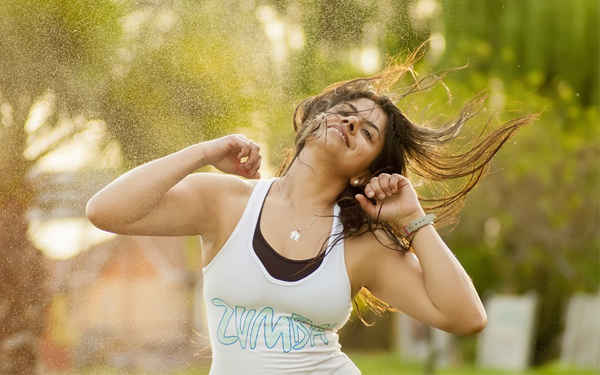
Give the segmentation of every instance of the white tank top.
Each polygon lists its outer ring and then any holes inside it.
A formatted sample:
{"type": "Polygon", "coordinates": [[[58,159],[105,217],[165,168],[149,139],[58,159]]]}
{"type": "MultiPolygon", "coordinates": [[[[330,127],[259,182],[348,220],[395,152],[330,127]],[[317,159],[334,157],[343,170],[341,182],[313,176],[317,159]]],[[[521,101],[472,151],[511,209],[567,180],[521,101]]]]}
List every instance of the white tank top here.
{"type": "Polygon", "coordinates": [[[339,206],[335,206],[333,226],[328,246],[329,253],[318,268],[309,275],[299,281],[284,281],[273,278],[265,268],[253,250],[252,243],[254,232],[262,205],[271,185],[276,179],[259,181],[238,224],[221,250],[204,269],[204,294],[212,353],[212,364],[210,374],[218,375],[225,374],[265,375],[270,374],[334,374],[347,375],[360,374],[359,370],[340,349],[337,331],[348,321],[352,309],[351,288],[345,265],[343,239],[333,246],[333,240],[343,227],[338,218],[339,206]]]}

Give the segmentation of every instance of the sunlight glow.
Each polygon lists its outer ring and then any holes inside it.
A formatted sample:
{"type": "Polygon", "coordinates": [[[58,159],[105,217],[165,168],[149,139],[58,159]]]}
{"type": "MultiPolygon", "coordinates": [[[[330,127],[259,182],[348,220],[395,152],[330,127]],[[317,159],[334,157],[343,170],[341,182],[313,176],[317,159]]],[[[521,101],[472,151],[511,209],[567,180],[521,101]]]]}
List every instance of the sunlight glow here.
{"type": "Polygon", "coordinates": [[[265,34],[272,44],[272,55],[275,62],[280,63],[284,61],[288,54],[288,49],[295,50],[301,50],[305,44],[304,32],[300,26],[278,19],[276,11],[268,6],[259,6],[256,11],[256,16],[264,26],[265,34]]]}
{"type": "Polygon", "coordinates": [[[440,12],[441,8],[440,4],[435,0],[419,0],[414,6],[412,15],[415,20],[421,21],[433,18],[440,12]]]}
{"type": "Polygon", "coordinates": [[[501,225],[500,221],[496,217],[492,217],[485,221],[484,228],[484,239],[487,244],[492,247],[496,245],[500,239],[501,225]]]}
{"type": "Polygon", "coordinates": [[[443,34],[438,32],[431,33],[429,46],[426,57],[428,63],[432,64],[436,64],[440,60],[444,53],[446,48],[446,42],[445,38],[443,34]]]}
{"type": "MultiPolygon", "coordinates": [[[[116,144],[110,144],[102,150],[100,146],[105,133],[105,124],[101,121],[89,121],[81,120],[85,129],[72,138],[62,142],[59,147],[40,158],[36,166],[37,170],[43,172],[58,172],[75,171],[87,166],[91,166],[94,168],[113,167],[119,164],[119,150],[116,144]]],[[[66,123],[60,125],[52,132],[43,137],[29,141],[25,154],[27,158],[32,159],[36,157],[52,144],[56,139],[60,139],[62,133],[70,131],[73,127],[66,123]]]]}
{"type": "Polygon", "coordinates": [[[300,50],[303,48],[305,44],[305,40],[303,31],[300,27],[292,26],[291,26],[289,31],[288,38],[288,43],[289,47],[293,50],[300,50]]]}
{"type": "Polygon", "coordinates": [[[276,21],[277,20],[272,20],[265,24],[265,31],[267,36],[271,41],[276,42],[283,40],[285,33],[285,28],[282,22],[276,21]]]}
{"type": "Polygon", "coordinates": [[[491,109],[498,111],[503,109],[505,105],[505,93],[504,84],[502,80],[498,78],[491,78],[489,82],[490,97],[489,101],[491,109]]]}
{"type": "Polygon", "coordinates": [[[263,23],[266,36],[272,43],[272,51],[273,59],[277,62],[282,62],[287,57],[287,47],[285,43],[285,34],[286,32],[284,23],[276,19],[276,12],[271,8],[267,6],[262,6],[257,9],[256,14],[259,20],[263,23]]]}
{"type": "Polygon", "coordinates": [[[41,159],[38,165],[41,170],[66,171],[74,171],[82,168],[86,166],[93,166],[94,168],[109,167],[113,167],[119,163],[120,156],[119,152],[119,148],[114,142],[101,151],[100,144],[104,135],[104,123],[100,122],[92,122],[88,130],[81,133],[78,137],[67,143],[60,148],[60,152],[54,152],[41,159]]]}
{"type": "Polygon", "coordinates": [[[56,259],[67,259],[76,255],[90,247],[113,238],[114,234],[102,231],[96,228],[86,219],[57,219],[46,221],[32,221],[30,224],[28,235],[33,244],[51,258],[56,259]]]}
{"type": "Polygon", "coordinates": [[[32,106],[24,126],[25,131],[29,134],[32,134],[39,129],[42,125],[46,123],[48,117],[52,112],[52,108],[54,100],[54,95],[49,92],[42,97],[39,101],[32,105],[32,106]]]}
{"type": "MultiPolygon", "coordinates": [[[[54,126],[43,126],[52,109],[48,101],[40,101],[31,111],[28,121],[27,130],[29,134],[25,156],[31,160],[39,158],[34,168],[35,173],[52,173],[69,172],[76,173],[84,169],[114,169],[120,163],[120,149],[115,142],[105,143],[105,122],[96,120],[88,120],[82,117],[78,117],[71,119],[63,119],[54,126]],[[56,143],[57,147],[53,148],[56,143]]],[[[33,244],[47,256],[56,259],[66,259],[74,256],[94,245],[114,237],[114,235],[100,230],[94,227],[86,217],[77,218],[45,219],[38,218],[30,219],[28,235],[33,244]]]]}
{"type": "Polygon", "coordinates": [[[371,74],[375,73],[379,70],[380,66],[380,59],[378,50],[374,47],[367,47],[362,50],[360,57],[360,65],[363,72],[367,74],[371,74]]]}
{"type": "Polygon", "coordinates": [[[123,20],[122,24],[125,35],[130,39],[136,39],[139,35],[144,22],[149,19],[151,15],[150,11],[146,10],[138,10],[127,15],[123,20]]]}
{"type": "Polygon", "coordinates": [[[275,19],[275,12],[271,7],[267,6],[261,6],[257,8],[256,13],[256,14],[258,18],[261,22],[266,23],[271,21],[275,19]]]}

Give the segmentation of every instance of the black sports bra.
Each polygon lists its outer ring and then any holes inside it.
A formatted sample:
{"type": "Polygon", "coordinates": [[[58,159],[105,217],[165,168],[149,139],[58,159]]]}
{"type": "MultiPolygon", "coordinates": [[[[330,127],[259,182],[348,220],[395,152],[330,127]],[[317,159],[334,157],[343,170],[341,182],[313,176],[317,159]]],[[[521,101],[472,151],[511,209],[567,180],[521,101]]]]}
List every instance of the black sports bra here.
{"type": "Polygon", "coordinates": [[[319,255],[315,258],[303,260],[294,260],[286,258],[275,251],[268,243],[264,237],[260,229],[260,225],[264,201],[256,225],[253,240],[253,247],[254,251],[269,274],[276,279],[284,281],[298,281],[309,275],[319,267],[324,258],[323,254],[319,255]]]}

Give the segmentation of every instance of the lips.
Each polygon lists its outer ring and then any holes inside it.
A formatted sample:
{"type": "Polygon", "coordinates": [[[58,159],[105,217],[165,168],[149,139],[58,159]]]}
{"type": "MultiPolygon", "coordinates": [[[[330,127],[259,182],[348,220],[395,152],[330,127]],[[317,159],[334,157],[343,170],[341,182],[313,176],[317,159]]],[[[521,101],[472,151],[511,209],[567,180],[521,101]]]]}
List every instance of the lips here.
{"type": "Polygon", "coordinates": [[[338,133],[342,138],[348,147],[349,147],[348,139],[347,134],[343,128],[338,126],[332,125],[334,126],[330,126],[329,128],[338,133]]]}

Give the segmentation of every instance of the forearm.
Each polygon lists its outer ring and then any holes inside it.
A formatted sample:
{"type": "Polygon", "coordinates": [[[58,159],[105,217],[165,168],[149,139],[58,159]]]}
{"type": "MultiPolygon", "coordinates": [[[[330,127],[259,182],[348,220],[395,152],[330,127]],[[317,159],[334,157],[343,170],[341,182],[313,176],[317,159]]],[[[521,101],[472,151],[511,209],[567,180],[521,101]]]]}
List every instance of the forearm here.
{"type": "Polygon", "coordinates": [[[430,299],[437,309],[450,321],[455,323],[460,331],[467,333],[476,333],[485,327],[486,318],[482,303],[470,278],[462,266],[441,238],[432,225],[426,225],[416,232],[412,240],[412,246],[422,268],[425,286],[430,299]]]}
{"type": "Polygon", "coordinates": [[[203,143],[194,145],[172,154],[137,167],[124,174],[104,188],[89,200],[86,210],[89,218],[98,227],[103,228],[108,225],[118,227],[126,225],[141,219],[160,203],[166,193],[188,175],[207,164],[203,148],[205,147],[203,143]]]}
{"type": "MultiPolygon", "coordinates": [[[[400,309],[429,324],[453,333],[466,334],[478,333],[485,326],[486,316],[479,297],[470,278],[432,225],[425,225],[414,232],[411,243],[418,262],[412,257],[406,257],[406,261],[397,263],[392,259],[372,263],[378,266],[371,271],[373,279],[367,281],[373,286],[373,292],[400,309]],[[400,275],[397,271],[398,266],[406,267],[400,275]],[[407,283],[413,287],[408,291],[403,290],[407,283]],[[389,283],[391,277],[397,283],[389,283]]],[[[407,178],[399,174],[390,175],[382,173],[378,177],[372,178],[365,188],[365,195],[357,194],[356,197],[367,214],[380,220],[396,224],[399,228],[403,228],[415,220],[423,218],[425,214],[419,202],[417,194],[407,178]],[[368,200],[365,196],[376,199],[374,203],[368,200]]]]}

